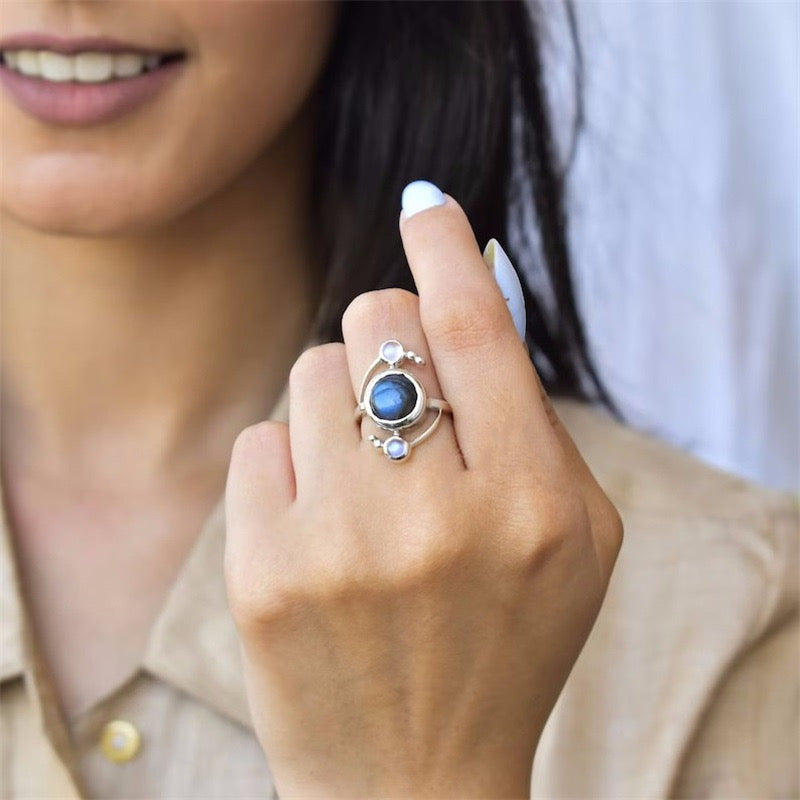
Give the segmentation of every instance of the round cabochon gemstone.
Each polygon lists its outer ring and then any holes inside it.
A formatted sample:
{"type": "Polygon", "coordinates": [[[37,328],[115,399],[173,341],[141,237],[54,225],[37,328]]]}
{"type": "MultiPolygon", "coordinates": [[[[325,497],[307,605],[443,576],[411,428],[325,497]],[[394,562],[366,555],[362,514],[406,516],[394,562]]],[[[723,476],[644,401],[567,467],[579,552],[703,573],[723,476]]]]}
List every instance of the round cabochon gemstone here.
{"type": "Polygon", "coordinates": [[[387,340],[381,347],[380,356],[386,361],[393,364],[398,362],[404,354],[403,348],[400,342],[396,340],[387,340]]]}
{"type": "Polygon", "coordinates": [[[401,437],[393,436],[386,440],[384,446],[384,450],[387,456],[393,460],[402,460],[409,454],[409,443],[401,437]]]}
{"type": "Polygon", "coordinates": [[[414,409],[417,403],[417,391],[410,379],[403,374],[391,374],[379,379],[372,388],[370,399],[370,407],[377,418],[388,421],[397,421],[409,415],[414,409]]]}

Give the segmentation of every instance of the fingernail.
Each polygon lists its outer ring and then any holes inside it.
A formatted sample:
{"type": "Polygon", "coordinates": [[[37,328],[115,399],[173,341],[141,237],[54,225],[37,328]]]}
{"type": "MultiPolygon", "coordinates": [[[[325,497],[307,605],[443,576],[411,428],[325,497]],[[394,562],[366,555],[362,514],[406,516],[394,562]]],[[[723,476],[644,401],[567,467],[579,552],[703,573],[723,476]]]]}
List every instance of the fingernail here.
{"type": "Polygon", "coordinates": [[[401,200],[402,212],[406,218],[410,217],[419,212],[445,203],[445,197],[441,190],[434,184],[425,180],[418,180],[408,183],[403,190],[401,200]]]}
{"type": "Polygon", "coordinates": [[[519,277],[507,254],[496,239],[492,237],[487,244],[483,252],[484,261],[492,272],[505,300],[511,314],[516,329],[521,339],[525,342],[526,330],[526,312],[523,292],[519,277]]]}

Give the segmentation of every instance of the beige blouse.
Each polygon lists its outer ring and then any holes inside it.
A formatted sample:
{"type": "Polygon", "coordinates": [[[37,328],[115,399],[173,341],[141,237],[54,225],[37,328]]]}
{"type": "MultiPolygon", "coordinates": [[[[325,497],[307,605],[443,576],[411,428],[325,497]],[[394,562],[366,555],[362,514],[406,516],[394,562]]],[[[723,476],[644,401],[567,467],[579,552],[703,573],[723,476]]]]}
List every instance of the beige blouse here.
{"type": "MultiPolygon", "coordinates": [[[[604,607],[546,728],[532,770],[533,797],[608,798],[712,797],[723,798],[799,797],[798,772],[798,497],[768,491],[710,468],[575,401],[555,401],[556,408],[596,476],[623,515],[626,537],[604,607]]],[[[239,644],[227,605],[223,574],[224,514],[221,500],[205,524],[152,630],[138,669],[87,712],[63,720],[29,632],[14,565],[13,538],[4,517],[0,542],[0,760],[0,795],[4,798],[276,798],[268,763],[252,731],[240,667],[239,644]]],[[[271,417],[287,420],[286,388],[271,417]]]]}

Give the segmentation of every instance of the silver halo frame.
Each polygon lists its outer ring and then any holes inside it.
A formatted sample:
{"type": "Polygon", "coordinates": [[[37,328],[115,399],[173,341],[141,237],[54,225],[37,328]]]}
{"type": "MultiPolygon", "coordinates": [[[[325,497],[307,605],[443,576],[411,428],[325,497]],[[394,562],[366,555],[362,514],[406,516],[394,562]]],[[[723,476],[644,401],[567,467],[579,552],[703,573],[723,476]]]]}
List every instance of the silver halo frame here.
{"type": "Polygon", "coordinates": [[[381,428],[391,431],[397,431],[415,425],[422,417],[427,407],[427,395],[423,386],[412,373],[400,368],[391,368],[376,373],[369,381],[363,390],[359,405],[366,415],[381,428]],[[381,380],[391,375],[401,375],[409,380],[417,393],[416,404],[410,413],[397,420],[387,420],[376,415],[373,411],[370,400],[371,393],[375,385],[381,380]]]}

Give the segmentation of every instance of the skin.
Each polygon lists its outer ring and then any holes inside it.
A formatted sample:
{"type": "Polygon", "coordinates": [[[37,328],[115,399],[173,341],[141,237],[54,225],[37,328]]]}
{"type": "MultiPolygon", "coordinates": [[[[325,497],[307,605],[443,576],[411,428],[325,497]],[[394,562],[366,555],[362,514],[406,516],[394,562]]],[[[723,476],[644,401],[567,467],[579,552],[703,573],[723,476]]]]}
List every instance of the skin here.
{"type": "Polygon", "coordinates": [[[228,479],[226,569],[231,604],[242,638],[248,693],[260,741],[267,752],[281,797],[528,797],[532,760],[541,731],[599,610],[622,539],[621,518],[592,475],[547,398],[462,209],[449,195],[446,204],[400,220],[400,234],[420,295],[390,289],[358,296],[343,315],[344,341],[306,350],[290,372],[290,425],[269,420],[246,430],[237,438],[228,479]],[[418,373],[433,395],[449,399],[454,415],[402,465],[387,462],[356,426],[341,424],[352,413],[354,396],[380,342],[394,336],[431,359],[418,373]],[[459,275],[458,292],[452,290],[453,273],[459,275]]]}
{"type": "Polygon", "coordinates": [[[266,417],[307,334],[319,290],[307,221],[309,151],[313,141],[308,95],[327,54],[337,10],[328,3],[176,2],[4,2],[0,22],[0,35],[39,29],[63,35],[106,35],[145,46],[188,51],[184,73],[156,100],[113,124],[81,127],[50,126],[26,115],[0,91],[0,134],[3,140],[0,320],[3,488],[34,626],[66,714],[76,714],[123,680],[139,660],[149,628],[204,519],[222,494],[233,440],[244,427],[266,417]]]}
{"type": "Polygon", "coordinates": [[[420,297],[393,288],[359,295],[342,319],[346,342],[309,348],[297,359],[317,297],[305,212],[311,127],[306,102],[334,30],[333,4],[160,2],[7,3],[1,33],[34,28],[125,37],[155,47],[185,47],[191,54],[183,82],[123,123],[79,131],[41,126],[2,100],[4,146],[2,400],[4,486],[34,625],[67,714],[79,712],[132,669],[161,601],[227,475],[225,572],[233,616],[240,631],[251,712],[282,796],[527,796],[530,765],[542,727],[597,614],[621,540],[620,518],[592,476],[546,398],[463,212],[455,200],[400,221],[400,232],[420,297]],[[455,411],[404,465],[389,464],[351,421],[355,390],[380,341],[394,336],[429,360],[415,370],[432,395],[449,399],[455,411]],[[263,421],[289,373],[291,426],[263,421]],[[81,672],[88,654],[98,666],[89,684],[81,672]]]}

